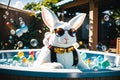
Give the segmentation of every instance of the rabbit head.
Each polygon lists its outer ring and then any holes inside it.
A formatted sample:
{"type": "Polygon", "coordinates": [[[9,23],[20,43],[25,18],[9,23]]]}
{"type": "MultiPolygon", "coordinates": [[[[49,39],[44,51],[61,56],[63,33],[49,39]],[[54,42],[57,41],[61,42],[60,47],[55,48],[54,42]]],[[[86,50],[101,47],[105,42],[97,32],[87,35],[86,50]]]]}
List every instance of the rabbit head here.
{"type": "Polygon", "coordinates": [[[55,14],[54,13],[54,12],[47,8],[43,6],[42,7],[42,18],[44,22],[50,30],[51,34],[50,33],[49,43],[50,45],[58,47],[68,47],[72,46],[72,44],[76,43],[76,31],[82,24],[85,18],[86,14],[84,13],[82,13],[76,16],[70,20],[71,21],[65,22],[59,21],[59,20],[55,14]]]}

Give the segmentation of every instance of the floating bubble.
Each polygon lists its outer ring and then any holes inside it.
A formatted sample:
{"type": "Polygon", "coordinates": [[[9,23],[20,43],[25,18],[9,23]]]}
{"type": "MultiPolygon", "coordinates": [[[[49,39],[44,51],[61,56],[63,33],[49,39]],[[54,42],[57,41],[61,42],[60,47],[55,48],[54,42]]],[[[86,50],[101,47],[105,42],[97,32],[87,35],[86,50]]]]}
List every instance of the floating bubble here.
{"type": "Polygon", "coordinates": [[[120,20],[116,20],[115,22],[118,27],[120,24],[120,20]]]}
{"type": "Polygon", "coordinates": [[[24,21],[20,21],[20,26],[23,25],[25,25],[25,22],[24,21]]]}
{"type": "Polygon", "coordinates": [[[11,25],[11,23],[10,22],[6,22],[6,26],[10,27],[11,25]]]}
{"type": "Polygon", "coordinates": [[[10,41],[9,39],[9,43],[12,43],[11,39],[10,41]]]}
{"type": "Polygon", "coordinates": [[[23,21],[23,18],[21,17],[19,17],[19,21],[23,21]]]}
{"type": "Polygon", "coordinates": [[[18,47],[22,47],[23,46],[23,42],[22,41],[18,41],[17,43],[18,47]]]}
{"type": "Polygon", "coordinates": [[[5,43],[5,46],[8,46],[8,43],[5,43]]]}
{"type": "Polygon", "coordinates": [[[42,33],[42,30],[37,31],[40,33],[42,33]]]}
{"type": "Polygon", "coordinates": [[[5,11],[5,15],[9,16],[7,15],[9,15],[9,11],[5,11]]]}
{"type": "Polygon", "coordinates": [[[15,30],[13,29],[10,30],[11,35],[15,35],[15,30]]]}
{"type": "Polygon", "coordinates": [[[101,49],[102,47],[102,51],[106,51],[107,50],[107,46],[103,45],[102,45],[101,49]]]}
{"type": "Polygon", "coordinates": [[[89,30],[90,25],[88,24],[84,27],[88,30],[89,30]]]}
{"type": "Polygon", "coordinates": [[[22,33],[21,29],[17,29],[16,31],[16,35],[19,37],[23,35],[23,31],[22,33]]]}
{"type": "Polygon", "coordinates": [[[8,17],[5,15],[3,15],[3,18],[6,19],[8,17]]]}
{"type": "Polygon", "coordinates": [[[110,18],[109,15],[104,15],[104,19],[105,21],[109,21],[110,18]]]}
{"type": "Polygon", "coordinates": [[[12,36],[9,36],[10,41],[12,38],[12,36]]]}
{"type": "Polygon", "coordinates": [[[10,22],[13,23],[14,23],[14,21],[11,17],[10,22]]]}
{"type": "Polygon", "coordinates": [[[32,45],[30,46],[36,47],[38,45],[38,41],[35,39],[31,39],[30,44],[32,45]]]}
{"type": "Polygon", "coordinates": [[[22,24],[21,27],[22,32],[25,33],[28,31],[28,26],[27,26],[24,24],[22,24]]]}

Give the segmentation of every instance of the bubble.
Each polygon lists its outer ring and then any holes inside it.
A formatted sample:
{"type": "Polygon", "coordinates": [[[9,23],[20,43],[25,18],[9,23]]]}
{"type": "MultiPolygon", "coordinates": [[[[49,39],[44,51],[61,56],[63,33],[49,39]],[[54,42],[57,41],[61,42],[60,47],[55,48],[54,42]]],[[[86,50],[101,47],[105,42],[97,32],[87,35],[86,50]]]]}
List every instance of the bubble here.
{"type": "Polygon", "coordinates": [[[102,51],[106,51],[107,50],[107,46],[103,45],[102,45],[101,49],[102,47],[102,51]]]}
{"type": "Polygon", "coordinates": [[[110,18],[109,15],[104,15],[104,19],[105,21],[109,21],[110,18]]]}
{"type": "Polygon", "coordinates": [[[20,47],[24,46],[23,45],[23,42],[22,41],[18,41],[17,45],[20,47]]]}
{"type": "Polygon", "coordinates": [[[104,20],[101,20],[101,24],[104,24],[104,20]]]}
{"type": "Polygon", "coordinates": [[[37,31],[40,33],[42,33],[42,30],[37,31]]]}
{"type": "Polygon", "coordinates": [[[5,46],[8,46],[8,43],[5,43],[5,46]]]}
{"type": "Polygon", "coordinates": [[[38,45],[38,41],[35,39],[31,39],[30,44],[32,45],[30,46],[36,47],[38,45]]]}
{"type": "Polygon", "coordinates": [[[23,25],[25,25],[25,22],[24,21],[20,21],[20,26],[23,25]]]}
{"type": "Polygon", "coordinates": [[[23,21],[23,18],[21,17],[19,17],[19,21],[23,21]]]}
{"type": "Polygon", "coordinates": [[[21,29],[17,29],[16,31],[16,35],[19,37],[23,35],[23,31],[22,33],[21,29]]]}
{"type": "Polygon", "coordinates": [[[9,15],[9,11],[5,11],[5,15],[9,16],[7,15],[9,15]]]}
{"type": "Polygon", "coordinates": [[[10,22],[6,22],[6,26],[9,26],[7,27],[11,26],[11,23],[10,22]]]}
{"type": "Polygon", "coordinates": [[[23,24],[22,26],[21,24],[21,29],[23,33],[26,33],[28,31],[28,27],[27,26],[23,24]]]}
{"type": "Polygon", "coordinates": [[[3,18],[6,19],[8,17],[5,15],[3,15],[3,18]]]}
{"type": "Polygon", "coordinates": [[[12,38],[12,36],[9,36],[10,41],[12,38]]]}
{"type": "Polygon", "coordinates": [[[11,17],[10,22],[13,23],[14,23],[14,21],[11,17]]]}
{"type": "Polygon", "coordinates": [[[9,43],[12,43],[11,39],[10,41],[9,39],[9,43]]]}
{"type": "Polygon", "coordinates": [[[115,22],[118,27],[120,24],[120,20],[116,20],[115,22]]]}
{"type": "Polygon", "coordinates": [[[85,27],[88,31],[89,30],[89,26],[90,27],[88,23],[85,27]]]}
{"type": "Polygon", "coordinates": [[[15,30],[13,29],[10,30],[11,35],[15,35],[15,30]]]}
{"type": "Polygon", "coordinates": [[[112,26],[112,23],[109,23],[109,26],[112,26]]]}

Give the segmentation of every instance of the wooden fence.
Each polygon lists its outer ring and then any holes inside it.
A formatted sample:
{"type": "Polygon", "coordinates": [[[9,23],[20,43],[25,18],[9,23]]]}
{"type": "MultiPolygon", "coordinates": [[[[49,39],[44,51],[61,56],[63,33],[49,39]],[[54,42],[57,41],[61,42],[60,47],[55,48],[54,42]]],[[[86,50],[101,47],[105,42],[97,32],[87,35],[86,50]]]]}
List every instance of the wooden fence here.
{"type": "Polygon", "coordinates": [[[0,4],[0,40],[7,40],[8,38],[10,29],[6,26],[6,20],[7,22],[9,18],[9,21],[11,19],[15,20],[16,23],[20,22],[19,21],[19,17],[23,17],[24,20],[27,25],[29,25],[32,19],[32,17],[30,17],[28,12],[23,10],[21,10],[11,7],[9,7],[9,14],[7,18],[7,20],[3,17],[5,17],[5,13],[7,10],[7,6],[2,4],[0,4]]]}
{"type": "MultiPolygon", "coordinates": [[[[37,31],[38,30],[40,29],[41,31],[42,27],[42,23],[43,24],[40,20],[38,22],[35,17],[31,16],[30,17],[30,12],[29,11],[21,10],[16,8],[10,7],[8,8],[9,12],[9,14],[6,20],[5,17],[5,13],[7,10],[7,5],[1,4],[0,2],[0,42],[3,41],[7,41],[9,38],[10,32],[10,28],[6,26],[6,22],[11,19],[13,19],[17,25],[18,24],[20,23],[19,18],[22,17],[24,21],[27,26],[28,26],[32,25],[30,24],[34,22],[34,27],[37,31]]],[[[44,33],[40,33],[42,34],[38,35],[40,47],[44,46],[43,45],[42,42],[44,35],[44,33]]],[[[12,26],[15,27],[17,26],[12,26]]]]}

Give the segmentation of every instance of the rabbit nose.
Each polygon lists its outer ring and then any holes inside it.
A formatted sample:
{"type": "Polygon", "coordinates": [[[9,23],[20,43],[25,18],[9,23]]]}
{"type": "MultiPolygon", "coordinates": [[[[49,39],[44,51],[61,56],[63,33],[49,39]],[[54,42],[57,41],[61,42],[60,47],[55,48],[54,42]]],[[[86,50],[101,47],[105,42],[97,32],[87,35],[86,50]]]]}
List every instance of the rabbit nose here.
{"type": "Polygon", "coordinates": [[[67,41],[68,41],[68,38],[65,37],[64,39],[67,41]]]}

